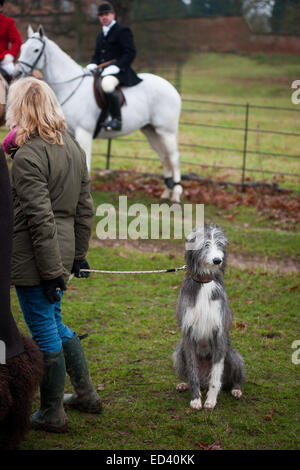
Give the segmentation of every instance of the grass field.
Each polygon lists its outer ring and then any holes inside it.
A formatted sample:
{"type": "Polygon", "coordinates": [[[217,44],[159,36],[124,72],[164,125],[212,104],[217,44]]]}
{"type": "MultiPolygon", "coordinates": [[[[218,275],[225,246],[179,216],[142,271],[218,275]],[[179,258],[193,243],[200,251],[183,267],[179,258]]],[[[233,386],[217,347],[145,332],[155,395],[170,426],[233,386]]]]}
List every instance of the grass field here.
{"type": "MultiPolygon", "coordinates": [[[[296,106],[291,101],[292,90],[290,84],[300,76],[300,65],[294,56],[277,56],[222,54],[210,54],[192,56],[183,67],[181,87],[183,102],[179,139],[182,167],[184,173],[194,172],[206,176],[232,181],[240,181],[244,144],[245,112],[246,103],[250,104],[249,115],[249,129],[247,146],[248,152],[246,178],[257,180],[274,181],[283,186],[299,189],[299,177],[292,176],[299,173],[299,158],[281,157],[265,154],[267,153],[299,156],[299,136],[266,133],[261,131],[275,131],[299,134],[300,105],[296,106]],[[287,107],[290,111],[256,108],[251,106],[287,107]],[[272,175],[272,171],[290,174],[288,176],[272,175]],[[225,148],[230,150],[207,150],[207,147],[225,148]],[[220,105],[201,102],[193,102],[193,100],[221,103],[220,105]],[[226,128],[208,127],[208,125],[225,127],[226,128]],[[226,169],[218,169],[220,165],[226,169]]],[[[129,139],[140,139],[141,142],[128,141],[128,137],[112,141],[112,151],[111,168],[134,168],[140,171],[161,171],[161,166],[156,154],[152,151],[140,132],[135,132],[129,139]],[[155,160],[145,161],[137,158],[149,157],[155,160]]],[[[107,142],[95,141],[94,146],[94,154],[106,154],[107,142]]],[[[94,167],[104,168],[105,163],[103,156],[96,155],[93,160],[94,167]]],[[[165,78],[175,79],[170,72],[165,78]]]]}
{"type": "MultiPolygon", "coordinates": [[[[299,135],[300,131],[299,127],[300,105],[294,105],[291,101],[292,92],[291,83],[300,77],[300,66],[297,57],[276,55],[268,56],[257,54],[248,55],[207,53],[190,57],[184,65],[181,75],[182,112],[178,137],[181,156],[182,173],[194,173],[227,181],[241,181],[243,155],[246,103],[250,105],[249,114],[247,146],[246,179],[276,182],[282,186],[298,190],[300,186],[300,176],[299,157],[299,135]],[[287,132],[292,135],[273,134],[263,131],[287,132]],[[256,106],[266,106],[272,109],[255,108],[256,106]],[[289,175],[273,175],[272,171],[289,175]],[[289,110],[273,109],[281,106],[289,110]],[[275,154],[287,155],[282,157],[275,154]]],[[[137,131],[129,136],[113,140],[112,147],[111,168],[125,168],[162,173],[162,167],[157,155],[151,148],[141,132],[137,131]]],[[[93,145],[93,168],[106,168],[105,156],[107,152],[107,140],[96,140],[93,145]]],[[[162,69],[157,72],[174,83],[175,73],[162,69]]],[[[0,139],[4,136],[5,130],[0,130],[0,139]]]]}
{"type": "MultiPolygon", "coordinates": [[[[189,408],[189,391],[179,394],[175,389],[177,378],[173,371],[171,357],[180,335],[175,318],[176,303],[184,273],[136,276],[104,275],[92,274],[89,280],[72,278],[64,297],[63,320],[79,334],[90,334],[83,342],[93,381],[103,402],[103,414],[91,415],[68,410],[69,433],[58,435],[31,431],[20,446],[23,450],[101,449],[200,450],[216,443],[223,450],[299,449],[299,353],[291,346],[299,339],[300,253],[299,223],[290,230],[275,228],[273,219],[260,216],[256,207],[241,206],[230,209],[207,204],[205,208],[205,221],[218,223],[224,228],[230,240],[229,263],[225,279],[229,301],[235,315],[231,335],[233,344],[244,357],[247,375],[242,397],[238,402],[222,391],[215,410],[197,412],[189,408]]],[[[203,54],[191,58],[184,68],[182,85],[184,97],[225,102],[248,103],[259,105],[293,107],[290,101],[289,82],[300,77],[300,67],[296,58],[203,54]]],[[[184,241],[178,240],[99,241],[95,230],[100,217],[96,216],[87,260],[93,268],[119,270],[148,270],[183,266],[184,241]]],[[[160,164],[155,155],[140,142],[128,142],[113,141],[113,154],[118,155],[149,155],[156,159],[152,161],[112,158],[112,168],[130,168],[140,171],[161,172],[160,164]]],[[[220,134],[197,127],[187,129],[183,125],[180,130],[180,141],[239,148],[241,144],[229,132],[220,134]]],[[[104,183],[114,175],[97,175],[96,168],[104,168],[104,157],[96,156],[93,161],[93,196],[96,209],[101,203],[109,203],[118,208],[119,193],[104,190],[104,183]]],[[[244,117],[220,106],[221,115],[204,106],[196,120],[234,126],[244,117]]],[[[259,145],[260,150],[298,154],[297,143],[282,139],[283,148],[273,138],[254,137],[250,145],[259,145]]],[[[202,168],[208,160],[208,153],[194,150],[182,155],[200,165],[200,173],[219,177],[238,178],[233,171],[219,172],[202,168]]],[[[279,118],[273,113],[272,128],[299,132],[298,120],[289,117],[279,118]]],[[[159,200],[140,191],[130,196],[130,203],[141,202],[148,208],[159,200]]],[[[20,329],[27,331],[13,288],[12,301],[14,315],[20,329]]],[[[230,166],[239,163],[234,155],[216,155],[211,160],[230,166]]],[[[290,158],[277,163],[282,172],[299,172],[290,158]]],[[[296,178],[279,179],[280,184],[300,188],[296,178]]],[[[262,129],[269,125],[266,115],[257,110],[257,118],[262,129]]],[[[94,142],[94,153],[105,152],[106,142],[94,142]]],[[[253,165],[260,163],[265,169],[265,159],[254,156],[253,165]]],[[[195,166],[185,165],[182,172],[196,171],[195,166]]],[[[183,119],[196,119],[193,112],[188,112],[183,119]]],[[[277,165],[273,160],[268,162],[273,170],[277,165]]],[[[69,379],[65,390],[72,392],[69,379]]],[[[38,393],[34,403],[34,410],[38,405],[38,393]]]]}
{"type": "MultiPolygon", "coordinates": [[[[104,412],[98,416],[67,411],[70,432],[64,436],[32,431],[23,443],[21,449],[199,449],[200,442],[210,445],[219,440],[222,449],[297,449],[299,444],[299,366],[292,363],[292,342],[299,339],[298,320],[299,291],[292,290],[296,282],[295,276],[270,273],[261,270],[243,271],[230,267],[226,278],[230,303],[236,314],[232,335],[233,343],[243,355],[246,363],[247,379],[242,398],[238,401],[221,392],[216,410],[195,412],[189,408],[189,392],[178,394],[175,390],[177,380],[172,369],[171,356],[179,336],[174,315],[176,301],[183,274],[138,277],[130,276],[94,276],[89,280],[72,280],[64,300],[64,320],[77,332],[91,335],[83,342],[94,383],[103,402],[104,412]]],[[[152,269],[182,265],[182,257],[159,254],[145,254],[124,249],[103,248],[90,249],[88,260],[93,267],[117,269],[152,269]]],[[[24,328],[21,313],[16,314],[19,327],[24,328]]],[[[20,312],[15,299],[14,312],[20,312]]],[[[70,384],[66,389],[71,392],[70,384]]]]}
{"type": "MultiPolygon", "coordinates": [[[[89,280],[72,279],[64,298],[64,320],[79,334],[89,333],[89,337],[83,342],[94,383],[103,402],[103,414],[90,415],[68,410],[69,433],[63,436],[32,431],[23,442],[22,449],[159,449],[183,449],[198,450],[217,441],[222,449],[299,449],[299,365],[292,363],[292,343],[299,339],[299,274],[278,269],[273,272],[268,265],[269,260],[295,259],[299,261],[300,240],[297,234],[289,231],[275,232],[267,227],[251,226],[256,214],[246,208],[240,219],[230,222],[226,219],[227,213],[221,210],[216,217],[216,207],[208,205],[205,209],[206,222],[218,221],[230,237],[230,254],[243,253],[249,262],[241,269],[229,264],[226,280],[228,296],[235,315],[231,334],[233,343],[243,355],[246,363],[247,379],[241,400],[235,401],[230,395],[221,392],[216,410],[195,412],[189,408],[189,392],[179,394],[175,390],[177,379],[172,368],[171,356],[179,336],[175,315],[176,303],[184,273],[136,276],[101,275],[93,274],[89,280]],[[258,269],[251,261],[257,254],[263,264],[258,269]],[[248,221],[251,228],[243,229],[243,219],[248,221]]],[[[172,240],[167,242],[144,240],[124,245],[119,240],[109,247],[95,236],[96,226],[100,218],[96,217],[88,258],[90,264],[94,269],[131,270],[161,269],[183,265],[183,242],[172,240]]],[[[95,205],[109,202],[118,208],[118,194],[98,192],[93,194],[95,205]]],[[[25,326],[15,295],[12,290],[13,307],[18,325],[24,331],[25,326]]],[[[129,203],[142,202],[148,207],[158,201],[137,193],[129,203]]],[[[68,381],[66,389],[72,391],[68,381]]]]}

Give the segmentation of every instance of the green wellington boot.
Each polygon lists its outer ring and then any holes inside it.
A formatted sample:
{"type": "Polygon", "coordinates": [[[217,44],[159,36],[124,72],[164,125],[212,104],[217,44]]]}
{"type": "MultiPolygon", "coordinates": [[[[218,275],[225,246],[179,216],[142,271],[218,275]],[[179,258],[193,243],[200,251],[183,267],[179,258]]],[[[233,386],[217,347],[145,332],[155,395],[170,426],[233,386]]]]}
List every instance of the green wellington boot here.
{"type": "Polygon", "coordinates": [[[65,357],[66,369],[69,376],[75,392],[74,394],[65,394],[64,397],[63,403],[66,408],[74,408],[84,412],[95,413],[99,413],[102,407],[100,399],[93,386],[84,354],[82,349],[80,340],[76,334],[71,339],[63,343],[63,348],[65,357]]]}
{"type": "Polygon", "coordinates": [[[65,384],[66,370],[63,348],[59,351],[54,353],[43,353],[45,370],[42,382],[40,386],[40,409],[33,414],[30,419],[32,428],[52,432],[61,433],[67,431],[67,420],[63,405],[64,388],[65,384]]]}

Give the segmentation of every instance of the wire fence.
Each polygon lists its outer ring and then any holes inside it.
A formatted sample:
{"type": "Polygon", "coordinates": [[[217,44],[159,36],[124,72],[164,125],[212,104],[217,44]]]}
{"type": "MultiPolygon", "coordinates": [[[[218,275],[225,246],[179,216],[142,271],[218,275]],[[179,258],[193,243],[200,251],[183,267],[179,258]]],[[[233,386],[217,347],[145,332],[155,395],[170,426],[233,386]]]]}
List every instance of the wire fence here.
{"type": "MultiPolygon", "coordinates": [[[[239,165],[208,164],[206,159],[204,164],[181,157],[181,164],[196,169],[195,173],[203,167],[240,173],[238,180],[244,189],[248,175],[264,175],[286,177],[300,178],[300,166],[296,166],[298,172],[293,164],[292,171],[286,170],[290,166],[285,163],[285,172],[274,168],[281,166],[281,159],[299,162],[300,154],[292,152],[276,151],[279,145],[273,145],[274,151],[267,151],[251,148],[249,141],[252,135],[260,136],[270,136],[272,140],[274,136],[281,137],[287,139],[291,138],[295,139],[293,147],[299,149],[299,132],[280,129],[274,129],[268,128],[273,119],[265,117],[270,113],[276,117],[277,125],[285,120],[286,113],[293,113],[299,122],[300,110],[296,108],[255,105],[248,103],[235,103],[183,98],[182,116],[180,122],[180,127],[187,129],[197,128],[220,133],[228,139],[229,133],[233,136],[229,138],[230,142],[237,142],[236,133],[240,134],[239,139],[239,146],[231,146],[179,142],[179,148],[181,152],[187,150],[223,153],[226,159],[226,154],[237,155],[239,160],[239,165]],[[194,117],[204,114],[203,106],[209,106],[208,113],[225,113],[229,109],[238,110],[239,125],[213,123],[200,121],[194,117]],[[251,117],[258,112],[262,112],[264,117],[263,121],[269,124],[263,128],[250,126],[251,117]],[[260,168],[249,166],[249,158],[256,155],[265,158],[269,167],[260,168]],[[274,163],[279,158],[278,165],[274,163]]],[[[181,91],[181,82],[183,62],[179,61],[173,65],[168,64],[159,70],[160,74],[172,82],[179,92],[181,91]]],[[[131,160],[157,161],[157,158],[137,155],[113,155],[112,150],[113,144],[112,139],[108,139],[106,154],[96,154],[106,157],[105,169],[110,169],[112,158],[131,160]]],[[[138,138],[122,137],[115,140],[127,143],[144,143],[146,139],[138,138]]],[[[154,73],[158,73],[154,62],[151,67],[147,63],[147,69],[154,73]]],[[[285,140],[282,144],[283,149],[290,148],[285,140]]],[[[226,182],[231,183],[230,176],[226,182]]],[[[220,137],[220,143],[224,139],[220,137]]],[[[214,142],[219,140],[214,138],[214,142]]]]}
{"type": "Polygon", "coordinates": [[[138,73],[142,73],[143,71],[147,71],[147,73],[151,73],[159,75],[165,78],[171,82],[175,87],[180,94],[182,90],[182,73],[185,60],[181,58],[176,59],[178,60],[170,59],[163,57],[157,57],[156,55],[155,59],[149,57],[146,59],[138,61],[136,66],[138,73]]]}

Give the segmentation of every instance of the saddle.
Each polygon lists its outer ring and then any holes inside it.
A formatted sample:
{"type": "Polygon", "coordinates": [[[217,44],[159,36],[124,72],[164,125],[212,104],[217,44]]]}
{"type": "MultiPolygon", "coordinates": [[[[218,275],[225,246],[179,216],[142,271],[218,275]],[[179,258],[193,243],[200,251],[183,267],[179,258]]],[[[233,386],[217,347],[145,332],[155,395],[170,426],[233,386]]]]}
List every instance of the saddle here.
{"type": "MultiPolygon", "coordinates": [[[[102,88],[102,82],[101,71],[97,71],[94,75],[94,82],[93,84],[94,96],[98,106],[102,110],[98,118],[95,130],[94,131],[93,138],[95,138],[99,131],[103,123],[106,119],[108,115],[108,103],[106,95],[102,88]]],[[[123,93],[120,85],[118,85],[116,89],[119,99],[120,105],[120,109],[125,103],[125,97],[123,93]]]]}
{"type": "MultiPolygon", "coordinates": [[[[96,72],[94,76],[94,94],[98,107],[101,109],[107,108],[107,99],[105,94],[102,88],[102,78],[100,74],[100,72],[96,72]]],[[[121,108],[124,105],[125,101],[125,97],[121,89],[121,85],[118,85],[116,89],[116,90],[118,94],[121,108]]]]}

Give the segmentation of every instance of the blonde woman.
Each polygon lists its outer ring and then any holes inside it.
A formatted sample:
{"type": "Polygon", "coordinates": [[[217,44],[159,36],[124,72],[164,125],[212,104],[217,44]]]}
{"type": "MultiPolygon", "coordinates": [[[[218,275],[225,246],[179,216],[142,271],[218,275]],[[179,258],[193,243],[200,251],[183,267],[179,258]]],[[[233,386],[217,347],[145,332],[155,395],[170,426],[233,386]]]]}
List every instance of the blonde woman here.
{"type": "Polygon", "coordinates": [[[7,126],[16,128],[15,141],[18,149],[13,158],[12,173],[12,182],[14,213],[14,224],[12,266],[12,282],[16,287],[18,298],[29,330],[43,353],[45,365],[45,374],[40,388],[41,394],[40,408],[31,418],[32,427],[52,432],[65,432],[67,428],[64,407],[73,407],[88,412],[99,412],[101,408],[99,396],[94,390],[79,339],[75,333],[63,323],[61,313],[61,301],[70,272],[74,272],[77,277],[87,277],[85,273],[79,271],[89,264],[85,261],[94,214],[92,199],[90,193],[90,184],[84,152],[75,141],[66,131],[66,122],[59,104],[53,92],[45,82],[32,77],[28,77],[14,82],[9,89],[7,108],[7,126]],[[74,395],[64,395],[66,369],[69,374],[75,391],[74,395]]]}

